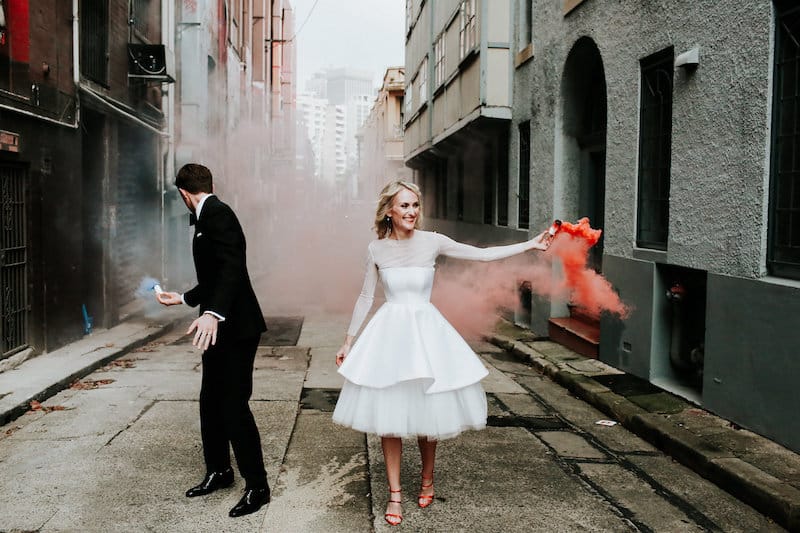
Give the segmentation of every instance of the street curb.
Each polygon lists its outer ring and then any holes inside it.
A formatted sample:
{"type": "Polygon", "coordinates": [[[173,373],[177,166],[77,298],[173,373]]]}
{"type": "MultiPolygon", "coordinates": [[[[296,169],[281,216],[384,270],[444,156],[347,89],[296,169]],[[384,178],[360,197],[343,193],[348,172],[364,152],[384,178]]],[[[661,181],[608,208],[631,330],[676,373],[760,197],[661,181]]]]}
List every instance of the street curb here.
{"type": "Polygon", "coordinates": [[[649,412],[587,376],[563,370],[539,352],[524,343],[498,333],[486,335],[486,340],[523,360],[581,399],[614,418],[626,428],[686,466],[791,531],[800,531],[800,491],[792,486],[723,450],[705,441],[701,438],[668,422],[663,416],[649,412]]]}
{"type": "Polygon", "coordinates": [[[100,358],[90,361],[84,366],[47,386],[42,390],[28,397],[0,413],[0,426],[3,426],[15,420],[30,410],[30,405],[32,401],[42,402],[69,387],[73,382],[86,376],[116,359],[146,344],[172,330],[178,322],[185,319],[185,317],[175,317],[167,320],[166,324],[145,326],[149,331],[142,337],[135,338],[112,352],[100,358]]]}

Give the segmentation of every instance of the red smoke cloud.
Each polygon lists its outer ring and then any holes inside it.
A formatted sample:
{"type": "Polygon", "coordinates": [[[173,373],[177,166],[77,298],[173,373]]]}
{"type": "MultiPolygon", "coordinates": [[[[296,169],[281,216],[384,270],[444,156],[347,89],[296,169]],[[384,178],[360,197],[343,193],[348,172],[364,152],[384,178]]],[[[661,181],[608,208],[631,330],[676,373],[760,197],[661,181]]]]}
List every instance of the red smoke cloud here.
{"type": "Polygon", "coordinates": [[[447,260],[439,269],[432,297],[433,302],[461,334],[468,338],[477,338],[490,331],[496,322],[498,309],[516,309],[519,305],[519,287],[524,282],[528,282],[533,293],[542,297],[567,301],[595,316],[606,310],[623,318],[630,312],[606,278],[587,266],[589,249],[600,239],[601,230],[590,228],[588,219],[583,218],[576,224],[564,222],[547,252],[532,251],[503,261],[483,263],[447,260]],[[552,266],[554,259],[562,264],[563,278],[554,277],[552,266]]]}

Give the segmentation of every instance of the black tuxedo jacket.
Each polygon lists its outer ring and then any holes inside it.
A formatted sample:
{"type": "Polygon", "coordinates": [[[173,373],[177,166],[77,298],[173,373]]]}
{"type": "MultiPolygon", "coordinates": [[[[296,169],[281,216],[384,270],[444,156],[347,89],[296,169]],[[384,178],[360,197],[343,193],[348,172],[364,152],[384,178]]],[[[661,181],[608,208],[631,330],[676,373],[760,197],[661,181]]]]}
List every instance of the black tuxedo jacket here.
{"type": "Polygon", "coordinates": [[[198,284],[183,295],[185,302],[192,307],[200,305],[200,314],[211,310],[225,318],[218,326],[218,340],[232,340],[258,336],[267,329],[260,307],[250,281],[246,265],[246,242],[240,223],[231,208],[213,195],[205,200],[199,217],[196,221],[193,242],[193,255],[198,284]]]}

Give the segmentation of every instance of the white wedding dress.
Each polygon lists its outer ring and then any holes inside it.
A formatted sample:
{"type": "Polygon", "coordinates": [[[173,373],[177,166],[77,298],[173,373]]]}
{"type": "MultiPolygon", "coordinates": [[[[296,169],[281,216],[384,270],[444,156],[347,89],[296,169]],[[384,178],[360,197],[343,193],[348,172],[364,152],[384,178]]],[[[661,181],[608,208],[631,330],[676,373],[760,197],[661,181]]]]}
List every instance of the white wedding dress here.
{"type": "Polygon", "coordinates": [[[386,302],[367,324],[339,369],[345,380],[333,416],[334,422],[364,432],[393,437],[425,436],[435,440],[453,437],[467,429],[485,428],[487,413],[485,394],[480,382],[488,373],[479,359],[459,334],[430,302],[437,255],[442,255],[462,259],[489,261],[511,256],[533,248],[533,241],[483,249],[459,243],[441,234],[415,230],[411,238],[403,240],[383,239],[372,241],[368,248],[367,270],[363,287],[355,307],[348,334],[355,336],[371,308],[378,278],[382,281],[386,302]]]}

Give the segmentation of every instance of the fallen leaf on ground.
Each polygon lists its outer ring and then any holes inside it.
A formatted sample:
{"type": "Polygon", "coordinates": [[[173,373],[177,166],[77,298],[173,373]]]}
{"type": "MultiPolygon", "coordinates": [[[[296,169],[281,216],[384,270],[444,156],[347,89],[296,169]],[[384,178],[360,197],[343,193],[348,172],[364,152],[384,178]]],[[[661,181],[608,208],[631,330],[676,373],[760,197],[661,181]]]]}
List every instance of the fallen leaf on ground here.
{"type": "Polygon", "coordinates": [[[116,380],[112,379],[94,380],[89,379],[82,381],[77,380],[71,384],[70,388],[73,389],[80,390],[95,389],[103,385],[106,385],[114,382],[116,380]]]}
{"type": "Polygon", "coordinates": [[[133,350],[133,352],[154,352],[160,346],[165,343],[161,341],[155,341],[157,342],[152,342],[133,350]]]}
{"type": "Polygon", "coordinates": [[[115,360],[100,369],[100,371],[106,371],[110,370],[114,368],[136,368],[135,361],[138,359],[128,358],[126,359],[121,359],[115,360]]]}
{"type": "Polygon", "coordinates": [[[60,411],[67,410],[67,408],[61,405],[47,406],[43,405],[38,401],[34,400],[30,402],[30,411],[41,411],[47,413],[54,411],[60,411]]]}
{"type": "Polygon", "coordinates": [[[12,435],[15,432],[20,429],[21,429],[21,426],[15,426],[5,431],[5,435],[8,436],[12,435]]]}

